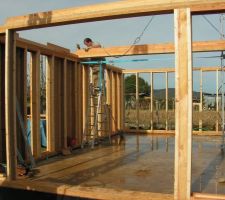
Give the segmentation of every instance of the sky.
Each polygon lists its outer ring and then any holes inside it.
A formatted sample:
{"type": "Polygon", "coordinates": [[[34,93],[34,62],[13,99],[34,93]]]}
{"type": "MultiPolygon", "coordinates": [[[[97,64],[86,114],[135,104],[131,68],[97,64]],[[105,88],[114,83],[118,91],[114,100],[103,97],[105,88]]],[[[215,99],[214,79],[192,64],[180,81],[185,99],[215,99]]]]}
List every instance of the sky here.
{"type": "MultiPolygon", "coordinates": [[[[105,21],[86,23],[47,28],[19,32],[20,36],[21,37],[45,44],[48,42],[53,43],[68,48],[72,51],[76,51],[76,44],[81,44],[83,47],[83,40],[85,37],[89,37],[98,42],[104,47],[127,45],[131,45],[134,41],[136,37],[140,35],[146,25],[152,16],[147,16],[145,17],[138,17],[126,19],[109,20],[105,21]]],[[[29,13],[45,11],[64,8],[81,6],[100,3],[112,2],[117,0],[19,0],[0,0],[0,24],[3,24],[7,17],[29,14],[29,13]]],[[[173,14],[166,15],[156,15],[148,28],[145,32],[138,44],[146,44],[157,43],[174,42],[173,14]]],[[[174,55],[149,55],[147,56],[123,57],[124,60],[135,58],[147,58],[149,62],[121,63],[118,65],[124,69],[169,67],[174,67],[174,55]]],[[[201,16],[193,16],[192,19],[193,24],[192,31],[193,41],[199,41],[220,39],[220,36],[216,30],[201,16]]],[[[221,52],[216,52],[212,53],[194,53],[193,58],[193,66],[220,66],[220,62],[219,58],[198,58],[196,57],[213,56],[219,56],[221,52]]],[[[220,29],[220,24],[219,15],[207,15],[207,17],[217,29],[220,29]]],[[[161,81],[162,77],[158,77],[155,84],[157,88],[163,88],[165,84],[161,81]]],[[[213,92],[215,89],[214,82],[203,89],[208,92],[213,92]]],[[[214,79],[214,75],[205,74],[202,79],[214,79]]],[[[194,88],[196,91],[199,87],[199,82],[194,80],[194,88]]],[[[142,75],[145,79],[149,82],[148,76],[142,75]]],[[[174,76],[171,76],[171,81],[174,80],[174,76]]],[[[173,86],[173,81],[169,84],[173,86]]],[[[194,77],[198,77],[194,73],[194,77]]]]}

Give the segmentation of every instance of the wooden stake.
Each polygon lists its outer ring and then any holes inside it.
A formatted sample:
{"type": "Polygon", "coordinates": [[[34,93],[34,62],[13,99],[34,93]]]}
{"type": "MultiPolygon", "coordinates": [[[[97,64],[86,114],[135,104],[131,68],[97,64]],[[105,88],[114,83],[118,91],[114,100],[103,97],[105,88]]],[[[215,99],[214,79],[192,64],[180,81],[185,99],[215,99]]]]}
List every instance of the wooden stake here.
{"type": "Polygon", "coordinates": [[[175,175],[174,196],[175,200],[189,200],[191,193],[191,162],[192,128],[192,51],[191,46],[192,42],[191,37],[191,18],[190,9],[189,8],[185,9],[175,9],[174,15],[175,29],[175,76],[176,76],[175,80],[176,86],[175,85],[176,107],[175,115],[176,123],[175,150],[175,175]]]}

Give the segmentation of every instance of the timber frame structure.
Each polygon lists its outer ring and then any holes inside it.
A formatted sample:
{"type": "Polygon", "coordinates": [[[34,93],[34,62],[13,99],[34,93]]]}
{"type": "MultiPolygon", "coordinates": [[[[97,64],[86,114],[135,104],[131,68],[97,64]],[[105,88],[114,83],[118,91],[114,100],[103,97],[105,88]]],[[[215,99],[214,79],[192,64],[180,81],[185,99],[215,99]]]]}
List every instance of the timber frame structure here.
{"type": "MultiPolygon", "coordinates": [[[[33,155],[37,158],[41,157],[39,130],[40,113],[39,108],[39,81],[40,76],[39,65],[39,55],[47,55],[47,135],[48,139],[47,150],[51,153],[61,150],[67,146],[66,138],[71,130],[75,131],[79,146],[81,138],[80,137],[85,125],[86,101],[88,73],[88,69],[79,63],[82,58],[107,56],[102,49],[93,49],[87,53],[80,51],[73,53],[66,49],[52,44],[43,45],[19,38],[15,31],[34,29],[46,27],[122,18],[170,13],[174,13],[175,44],[159,44],[139,45],[135,46],[129,51],[128,55],[140,55],[162,53],[175,53],[175,84],[176,104],[175,119],[176,123],[175,132],[175,168],[174,199],[179,200],[191,199],[191,162],[192,128],[192,52],[217,51],[225,50],[225,41],[192,42],[191,27],[191,15],[220,13],[225,11],[225,0],[132,0],[134,1],[124,0],[111,3],[100,4],[91,6],[78,7],[31,14],[23,16],[8,18],[4,25],[0,27],[1,41],[1,60],[0,64],[1,76],[1,102],[0,125],[5,134],[0,136],[6,138],[7,180],[2,185],[18,184],[18,189],[22,186],[16,179],[16,168],[17,162],[16,153],[18,137],[17,130],[18,126],[16,114],[16,99],[17,97],[26,118],[26,101],[24,97],[26,93],[26,75],[27,52],[31,53],[31,107],[32,135],[31,142],[33,155]],[[19,87],[19,83],[24,83],[23,87],[19,87]],[[74,112],[69,111],[69,107],[73,108],[74,112]]],[[[107,102],[111,106],[113,118],[117,119],[111,122],[113,132],[124,129],[123,102],[123,70],[116,67],[108,66],[106,74],[107,82],[107,102]]],[[[106,50],[112,55],[120,55],[127,47],[110,47],[106,50]]],[[[107,198],[104,191],[102,196],[95,197],[101,199],[107,198]]],[[[219,197],[211,195],[211,200],[219,197]]],[[[159,194],[155,199],[161,199],[159,194]]],[[[149,197],[149,199],[154,199],[154,195],[149,197]]],[[[74,194],[78,193],[82,191],[75,191],[74,194]]],[[[89,197],[94,197],[92,192],[89,197]]],[[[64,191],[63,187],[59,192],[64,191]]],[[[138,70],[134,73],[142,72],[138,70]]],[[[43,191],[43,187],[38,190],[43,191]]]]}

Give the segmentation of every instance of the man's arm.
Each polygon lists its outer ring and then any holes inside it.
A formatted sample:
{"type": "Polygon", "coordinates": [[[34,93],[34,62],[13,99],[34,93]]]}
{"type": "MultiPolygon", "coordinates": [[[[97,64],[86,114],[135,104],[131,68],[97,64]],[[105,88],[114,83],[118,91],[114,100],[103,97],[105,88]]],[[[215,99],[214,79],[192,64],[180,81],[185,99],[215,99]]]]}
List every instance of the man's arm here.
{"type": "Polygon", "coordinates": [[[92,48],[101,48],[101,45],[98,43],[94,43],[92,46],[92,48]]]}

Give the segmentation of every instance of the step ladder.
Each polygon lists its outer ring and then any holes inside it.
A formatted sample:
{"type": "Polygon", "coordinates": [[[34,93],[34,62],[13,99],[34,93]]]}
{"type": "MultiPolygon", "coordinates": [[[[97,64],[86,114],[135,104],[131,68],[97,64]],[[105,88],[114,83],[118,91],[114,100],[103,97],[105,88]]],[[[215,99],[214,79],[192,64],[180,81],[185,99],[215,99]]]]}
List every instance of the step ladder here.
{"type": "Polygon", "coordinates": [[[98,86],[99,87],[95,87],[93,83],[93,79],[92,75],[93,75],[91,66],[89,66],[90,72],[90,80],[87,99],[88,98],[87,102],[88,106],[87,110],[86,117],[85,129],[82,136],[82,142],[81,147],[84,148],[85,146],[89,146],[93,149],[95,145],[106,139],[108,139],[110,144],[111,142],[110,125],[110,120],[109,107],[106,102],[106,92],[105,87],[104,72],[103,67],[101,61],[99,64],[98,86]]]}

